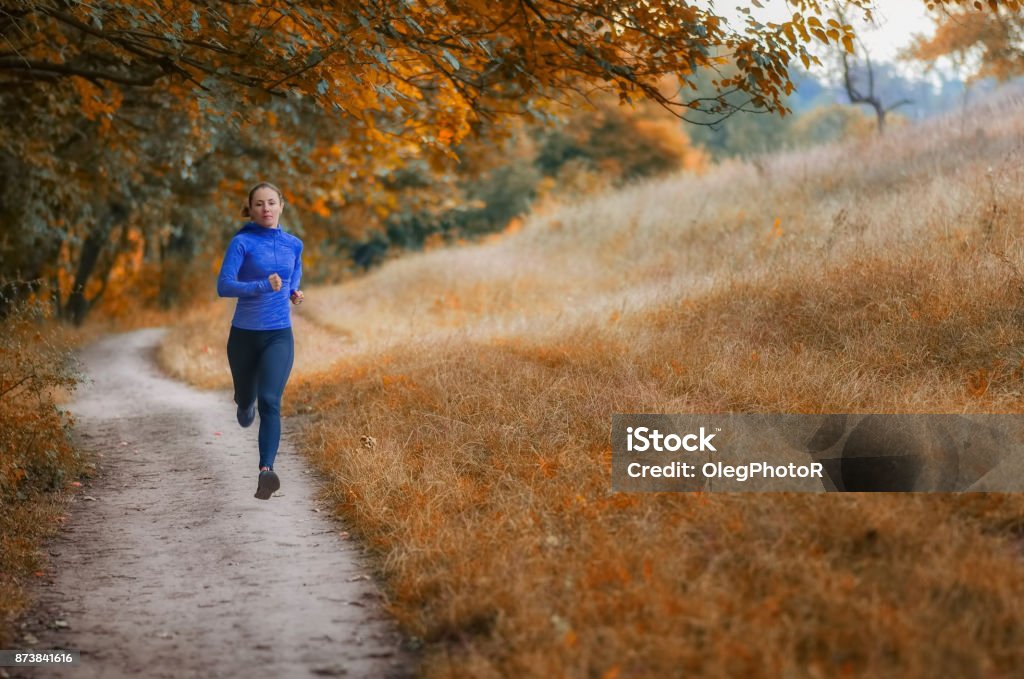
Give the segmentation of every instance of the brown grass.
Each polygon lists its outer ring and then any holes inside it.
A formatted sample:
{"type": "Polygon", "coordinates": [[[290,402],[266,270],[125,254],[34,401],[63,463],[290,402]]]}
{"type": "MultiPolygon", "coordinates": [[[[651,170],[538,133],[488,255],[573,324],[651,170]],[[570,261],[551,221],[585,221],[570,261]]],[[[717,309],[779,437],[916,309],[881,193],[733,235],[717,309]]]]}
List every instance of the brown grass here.
{"type": "Polygon", "coordinates": [[[15,621],[30,607],[32,600],[32,583],[46,571],[48,560],[42,549],[43,541],[55,533],[63,519],[77,477],[89,471],[89,463],[72,444],[70,438],[70,418],[57,407],[68,400],[77,380],[67,361],[69,350],[91,336],[87,332],[63,328],[39,316],[28,307],[19,307],[4,319],[4,331],[0,341],[0,648],[17,647],[15,621]]]}
{"type": "Polygon", "coordinates": [[[0,644],[5,648],[15,648],[24,647],[15,628],[15,622],[33,604],[33,581],[44,576],[50,561],[41,548],[45,540],[55,535],[64,521],[72,493],[65,490],[49,492],[32,492],[19,501],[0,500],[0,644]]]}
{"type": "MultiPolygon", "coordinates": [[[[520,231],[489,243],[402,259],[353,284],[307,292],[309,327],[324,351],[296,372],[286,405],[316,414],[303,446],[330,481],[325,492],[379,557],[395,615],[427,644],[422,674],[432,677],[889,676],[1013,676],[1024,666],[1024,499],[1016,495],[631,495],[610,493],[610,414],[617,412],[1021,412],[1024,405],[1024,255],[1017,231],[1024,218],[1022,105],[1008,100],[1001,112],[961,131],[959,120],[916,128],[860,147],[830,147],[720,167],[699,178],[682,175],[535,217],[520,231]]],[[[222,312],[207,312],[184,328],[197,337],[226,338],[222,312]]],[[[201,374],[194,350],[179,354],[179,375],[201,374]]]]}

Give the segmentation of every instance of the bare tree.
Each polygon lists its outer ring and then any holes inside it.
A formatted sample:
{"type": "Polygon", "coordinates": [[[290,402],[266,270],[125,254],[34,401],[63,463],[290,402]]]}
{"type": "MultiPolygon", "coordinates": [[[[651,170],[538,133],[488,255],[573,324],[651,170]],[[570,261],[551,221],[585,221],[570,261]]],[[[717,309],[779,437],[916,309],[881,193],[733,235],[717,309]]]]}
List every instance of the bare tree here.
{"type": "MultiPolygon", "coordinates": [[[[849,56],[845,50],[841,50],[841,56],[844,88],[851,104],[866,104],[872,107],[876,115],[877,127],[879,134],[884,133],[886,115],[891,111],[899,107],[913,103],[911,99],[904,98],[886,106],[875,89],[875,79],[870,52],[859,38],[855,41],[863,52],[866,68],[866,91],[860,87],[849,56]]],[[[846,20],[841,5],[837,2],[834,7],[837,19],[841,24],[846,25],[846,20]]]]}

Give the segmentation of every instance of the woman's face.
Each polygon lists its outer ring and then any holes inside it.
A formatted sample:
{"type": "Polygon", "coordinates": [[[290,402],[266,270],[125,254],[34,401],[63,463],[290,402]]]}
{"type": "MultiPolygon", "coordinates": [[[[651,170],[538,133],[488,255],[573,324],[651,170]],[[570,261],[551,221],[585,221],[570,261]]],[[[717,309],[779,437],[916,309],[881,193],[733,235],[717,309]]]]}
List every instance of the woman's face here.
{"type": "Polygon", "coordinates": [[[276,191],[265,187],[257,190],[253,195],[250,204],[250,218],[256,223],[263,227],[272,228],[278,226],[280,216],[283,209],[283,203],[276,191]]]}

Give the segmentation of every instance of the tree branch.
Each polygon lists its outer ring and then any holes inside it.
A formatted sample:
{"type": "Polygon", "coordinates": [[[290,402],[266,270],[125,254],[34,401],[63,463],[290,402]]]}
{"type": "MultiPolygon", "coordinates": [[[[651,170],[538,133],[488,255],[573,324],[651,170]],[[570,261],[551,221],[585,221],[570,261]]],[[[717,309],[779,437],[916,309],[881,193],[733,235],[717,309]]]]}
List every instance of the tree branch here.
{"type": "Polygon", "coordinates": [[[62,64],[37,60],[31,60],[14,57],[0,57],[0,69],[28,72],[35,71],[70,76],[79,76],[93,81],[102,80],[124,85],[145,87],[153,85],[164,73],[159,72],[133,78],[114,73],[79,67],[71,64],[62,64]]]}

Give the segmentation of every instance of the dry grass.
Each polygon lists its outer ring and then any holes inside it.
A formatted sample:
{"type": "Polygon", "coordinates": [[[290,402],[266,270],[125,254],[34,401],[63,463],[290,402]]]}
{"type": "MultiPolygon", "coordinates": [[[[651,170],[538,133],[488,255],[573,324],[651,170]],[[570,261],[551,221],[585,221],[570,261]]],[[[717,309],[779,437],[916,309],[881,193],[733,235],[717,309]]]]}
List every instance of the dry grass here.
{"type": "Polygon", "coordinates": [[[78,330],[72,331],[42,319],[29,307],[18,307],[4,319],[4,333],[0,341],[0,648],[18,647],[14,623],[32,604],[32,582],[44,573],[49,560],[42,551],[42,543],[59,528],[77,477],[90,471],[90,464],[70,442],[70,420],[57,406],[69,400],[76,378],[67,361],[69,349],[88,339],[89,333],[78,330]]]}
{"type": "MultiPolygon", "coordinates": [[[[534,217],[521,231],[484,244],[405,258],[355,283],[307,293],[306,328],[320,351],[297,370],[286,406],[316,413],[303,446],[330,480],[326,492],[379,557],[395,615],[427,644],[422,674],[432,677],[889,676],[1014,676],[1024,667],[1024,498],[1014,495],[630,495],[610,493],[610,415],[615,412],[943,412],[1024,410],[1024,254],[1017,230],[1024,221],[1024,105],[1005,99],[999,111],[961,129],[959,120],[922,127],[857,147],[837,146],[720,167],[699,178],[679,176],[534,217]]],[[[186,347],[174,360],[179,375],[202,375],[196,347],[227,336],[222,310],[192,318],[171,343],[186,347]]]]}
{"type": "Polygon", "coordinates": [[[0,645],[4,648],[19,648],[24,646],[17,634],[14,622],[32,606],[32,584],[35,579],[44,576],[50,560],[41,550],[44,541],[56,534],[67,517],[64,513],[68,509],[71,493],[64,490],[49,492],[33,492],[17,502],[0,500],[0,645]]]}

